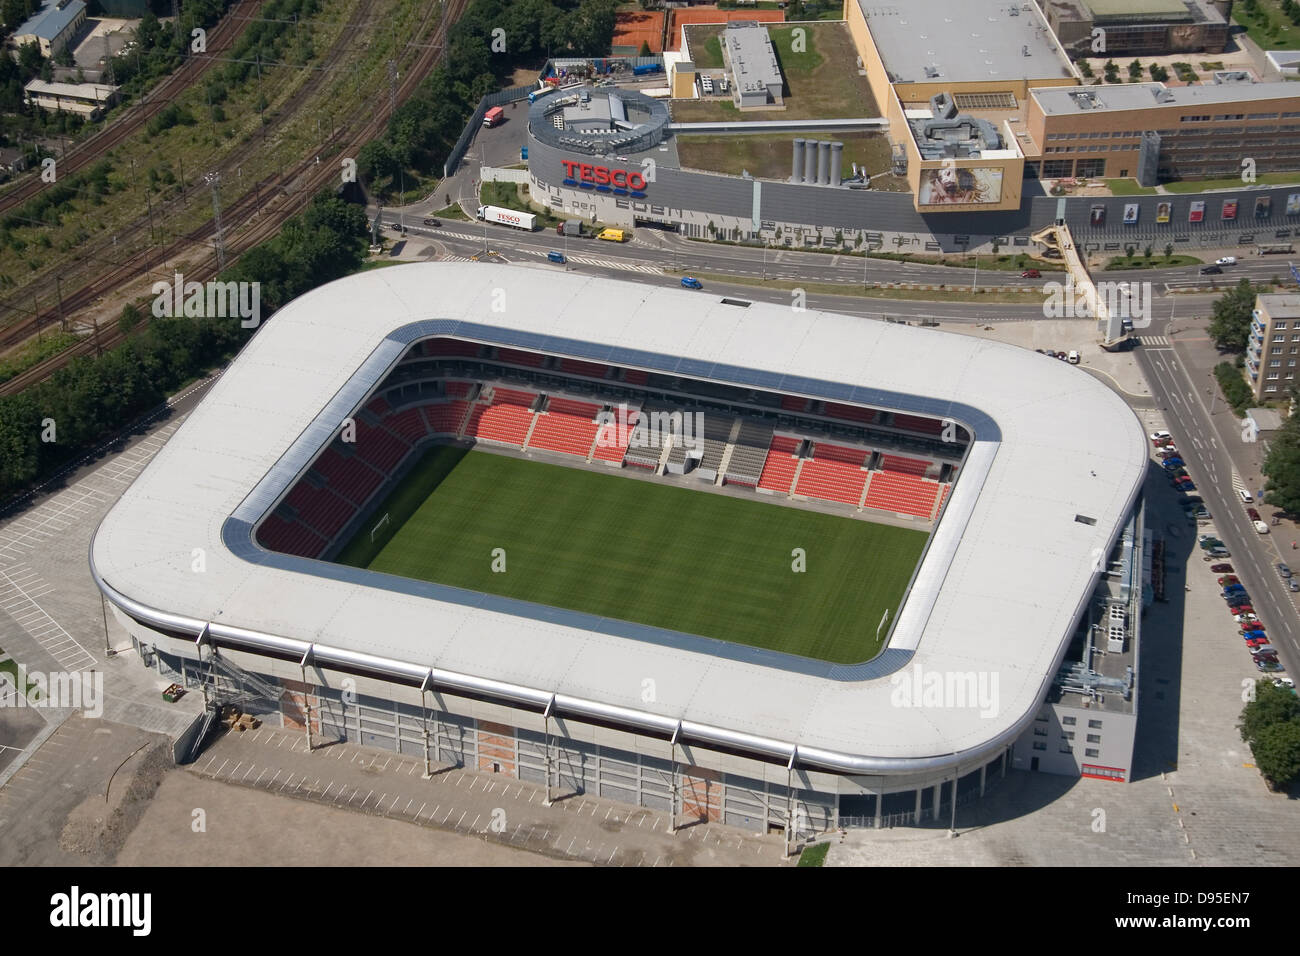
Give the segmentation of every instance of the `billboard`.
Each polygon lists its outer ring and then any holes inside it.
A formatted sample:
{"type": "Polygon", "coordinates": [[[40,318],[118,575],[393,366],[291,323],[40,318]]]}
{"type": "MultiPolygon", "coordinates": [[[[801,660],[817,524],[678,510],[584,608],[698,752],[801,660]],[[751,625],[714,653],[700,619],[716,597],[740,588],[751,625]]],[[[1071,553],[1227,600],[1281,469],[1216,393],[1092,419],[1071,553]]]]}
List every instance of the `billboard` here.
{"type": "Polygon", "coordinates": [[[1139,204],[1135,203],[1127,203],[1124,207],[1123,221],[1125,225],[1137,224],[1139,217],[1139,204]]]}
{"type": "Polygon", "coordinates": [[[1286,215],[1300,215],[1300,193],[1288,194],[1286,208],[1286,215]]]}
{"type": "Polygon", "coordinates": [[[1189,222],[1199,222],[1203,221],[1204,217],[1206,203],[1203,201],[1195,201],[1190,204],[1188,219],[1189,222]]]}
{"type": "Polygon", "coordinates": [[[1235,220],[1238,209],[1238,199],[1231,199],[1223,201],[1221,218],[1225,221],[1235,220]]]}
{"type": "Polygon", "coordinates": [[[1093,227],[1099,227],[1104,226],[1106,217],[1106,207],[1103,205],[1092,205],[1090,211],[1090,222],[1093,227]]]}
{"type": "Polygon", "coordinates": [[[1271,213],[1271,197],[1267,196],[1261,196],[1256,199],[1255,208],[1255,218],[1260,219],[1270,218],[1271,213]]]}
{"type": "Polygon", "coordinates": [[[922,169],[918,197],[918,205],[943,205],[994,204],[1000,202],[1002,197],[1003,172],[1002,168],[959,168],[950,164],[937,169],[922,169]]]}
{"type": "Polygon", "coordinates": [[[1156,219],[1157,223],[1168,223],[1170,220],[1172,207],[1170,202],[1159,202],[1156,207],[1156,219]]]}

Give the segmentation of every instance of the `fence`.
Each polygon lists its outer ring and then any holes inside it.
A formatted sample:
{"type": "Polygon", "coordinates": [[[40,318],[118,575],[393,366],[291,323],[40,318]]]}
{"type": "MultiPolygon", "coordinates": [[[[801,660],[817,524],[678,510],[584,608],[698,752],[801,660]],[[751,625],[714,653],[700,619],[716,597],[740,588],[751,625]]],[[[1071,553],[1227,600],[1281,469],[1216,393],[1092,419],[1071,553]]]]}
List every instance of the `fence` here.
{"type": "Polygon", "coordinates": [[[524,100],[537,86],[529,84],[499,91],[483,96],[444,164],[444,178],[454,174],[473,137],[481,126],[485,114],[490,108],[524,100]]]}
{"type": "Polygon", "coordinates": [[[528,182],[529,176],[527,169],[513,169],[482,166],[480,170],[480,178],[482,182],[501,182],[524,183],[528,182]]]}

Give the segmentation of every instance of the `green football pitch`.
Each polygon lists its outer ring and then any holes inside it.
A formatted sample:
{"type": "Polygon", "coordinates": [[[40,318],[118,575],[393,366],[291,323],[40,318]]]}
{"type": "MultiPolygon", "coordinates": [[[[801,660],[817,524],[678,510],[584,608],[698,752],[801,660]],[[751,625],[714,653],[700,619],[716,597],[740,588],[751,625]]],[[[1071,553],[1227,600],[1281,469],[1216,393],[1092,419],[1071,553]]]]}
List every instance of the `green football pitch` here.
{"type": "Polygon", "coordinates": [[[375,514],[379,531],[362,530],[339,554],[338,562],[400,576],[443,584],[839,663],[855,663],[872,658],[879,648],[875,633],[887,609],[892,622],[926,542],[927,533],[751,500],[450,446],[436,446],[406,475],[375,514]]]}

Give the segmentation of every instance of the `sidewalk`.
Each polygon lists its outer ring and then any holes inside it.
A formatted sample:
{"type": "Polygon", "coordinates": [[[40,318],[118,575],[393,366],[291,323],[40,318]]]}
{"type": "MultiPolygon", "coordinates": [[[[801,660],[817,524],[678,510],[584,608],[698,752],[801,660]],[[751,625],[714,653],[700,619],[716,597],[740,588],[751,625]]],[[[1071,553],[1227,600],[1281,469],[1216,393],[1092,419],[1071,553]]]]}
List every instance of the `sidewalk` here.
{"type": "Polygon", "coordinates": [[[544,806],[544,787],[497,774],[436,766],[432,778],[423,780],[423,759],[339,742],[307,751],[304,735],[266,726],[255,731],[224,733],[188,770],[199,777],[461,834],[563,860],[614,866],[776,866],[785,863],[783,840],[720,824],[690,825],[671,835],[667,814],[582,794],[553,790],[553,806],[544,806]]]}

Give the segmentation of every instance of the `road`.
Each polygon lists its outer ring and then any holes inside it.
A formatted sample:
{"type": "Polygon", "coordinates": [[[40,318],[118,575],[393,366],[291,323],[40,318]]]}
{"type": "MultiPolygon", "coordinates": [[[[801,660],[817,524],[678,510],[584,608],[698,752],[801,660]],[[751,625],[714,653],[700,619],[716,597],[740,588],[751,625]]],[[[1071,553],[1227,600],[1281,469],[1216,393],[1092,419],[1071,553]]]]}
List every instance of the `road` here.
{"type": "MultiPolygon", "coordinates": [[[[1300,661],[1296,613],[1291,594],[1272,566],[1279,560],[1291,562],[1292,556],[1278,552],[1284,545],[1275,534],[1257,535],[1232,482],[1234,466],[1224,442],[1238,436],[1218,436],[1206,400],[1173,348],[1141,349],[1135,353],[1158,407],[1164,410],[1167,430],[1171,432],[1198,490],[1213,518],[1212,525],[1233,556],[1229,559],[1251,598],[1251,602],[1289,675],[1295,675],[1300,661]]],[[[1187,576],[1205,573],[1201,561],[1191,560],[1187,576]]],[[[1222,625],[1226,634],[1232,634],[1235,629],[1225,609],[1222,625]]]]}

